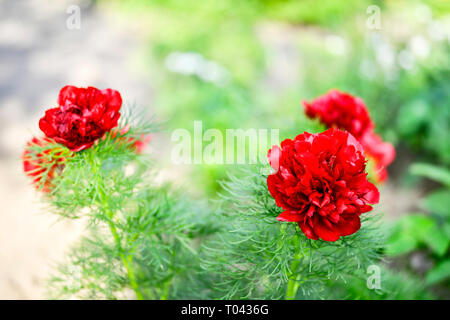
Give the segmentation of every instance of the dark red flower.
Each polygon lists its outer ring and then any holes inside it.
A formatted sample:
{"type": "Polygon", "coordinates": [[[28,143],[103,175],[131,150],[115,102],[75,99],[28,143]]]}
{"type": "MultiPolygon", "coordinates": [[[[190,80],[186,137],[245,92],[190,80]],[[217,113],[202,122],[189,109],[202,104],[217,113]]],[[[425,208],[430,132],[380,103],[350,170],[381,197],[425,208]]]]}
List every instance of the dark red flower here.
{"type": "Polygon", "coordinates": [[[281,221],[297,222],[300,228],[309,239],[322,239],[326,241],[336,241],[342,236],[351,235],[360,229],[360,214],[373,210],[370,205],[379,202],[379,193],[376,187],[367,180],[365,159],[362,147],[352,135],[346,132],[335,129],[330,129],[324,132],[317,134],[304,133],[297,136],[294,140],[286,139],[281,144],[281,148],[273,146],[268,155],[271,166],[277,171],[267,177],[267,182],[269,191],[276,201],[276,205],[284,209],[277,219],[281,221]]]}
{"type": "Polygon", "coordinates": [[[72,86],[66,86],[60,90],[58,101],[59,107],[49,109],[45,112],[45,116],[40,119],[39,126],[46,136],[53,139],[57,142],[66,146],[71,150],[75,152],[88,148],[108,131],[117,126],[120,115],[119,111],[122,104],[122,98],[118,91],[110,89],[100,90],[93,87],[84,88],[80,88],[72,86]]]}
{"type": "Polygon", "coordinates": [[[395,159],[395,150],[392,144],[384,142],[374,131],[375,126],[362,99],[334,89],[310,103],[305,101],[303,102],[307,116],[311,118],[317,118],[329,128],[337,128],[348,131],[361,143],[365,151],[367,157],[373,159],[375,166],[374,171],[377,182],[384,182],[388,176],[386,168],[395,159]]]}
{"type": "Polygon", "coordinates": [[[25,174],[33,179],[33,183],[37,189],[39,189],[46,193],[50,192],[53,186],[52,181],[56,175],[62,171],[67,158],[71,156],[71,152],[66,152],[60,148],[56,147],[55,141],[45,137],[39,139],[33,136],[32,140],[27,143],[25,150],[22,156],[23,163],[23,167],[25,174]]]}
{"type": "Polygon", "coordinates": [[[333,127],[345,130],[352,134],[355,138],[359,139],[367,130],[372,130],[374,126],[367,109],[362,99],[334,89],[328,92],[324,95],[311,102],[303,102],[307,116],[311,118],[317,118],[329,128],[333,127]]]}

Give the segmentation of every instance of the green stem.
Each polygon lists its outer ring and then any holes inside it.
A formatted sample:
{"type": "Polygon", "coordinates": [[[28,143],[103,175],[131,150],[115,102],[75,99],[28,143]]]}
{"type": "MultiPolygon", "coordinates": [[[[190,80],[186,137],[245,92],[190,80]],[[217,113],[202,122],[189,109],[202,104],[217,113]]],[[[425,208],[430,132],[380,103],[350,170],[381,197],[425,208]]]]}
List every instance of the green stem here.
{"type": "Polygon", "coordinates": [[[303,256],[301,246],[299,251],[294,257],[290,267],[289,281],[288,282],[285,299],[288,300],[293,300],[296,298],[297,292],[300,286],[301,274],[302,273],[298,270],[303,256]]]}
{"type": "MultiPolygon", "coordinates": [[[[119,255],[124,266],[125,267],[130,284],[135,293],[138,300],[143,300],[145,299],[143,295],[140,290],[139,285],[137,281],[136,275],[132,266],[133,259],[132,255],[126,254],[125,250],[122,248],[121,241],[119,234],[117,230],[113,221],[113,213],[110,209],[108,203],[108,199],[104,191],[105,190],[103,180],[100,183],[99,190],[100,206],[105,212],[108,219],[108,225],[110,230],[112,234],[116,245],[119,251],[119,255]]],[[[94,175],[97,171],[97,166],[94,166],[94,175]]]]}
{"type": "Polygon", "coordinates": [[[107,212],[109,219],[108,224],[111,232],[114,238],[115,242],[118,247],[120,257],[125,268],[130,282],[130,284],[134,291],[138,300],[144,300],[144,297],[140,290],[139,286],[137,282],[135,273],[132,266],[132,255],[126,255],[123,250],[121,246],[120,238],[114,224],[112,223],[111,219],[112,213],[111,215],[107,212]]]}
{"type": "Polygon", "coordinates": [[[168,298],[171,285],[171,280],[173,279],[170,279],[164,283],[163,288],[163,292],[161,296],[161,300],[167,300],[168,298]]]}
{"type": "MultiPolygon", "coordinates": [[[[161,300],[166,300],[168,299],[172,283],[173,277],[174,276],[172,276],[168,278],[163,285],[162,295],[161,296],[161,300]]],[[[177,250],[173,250],[171,256],[171,264],[172,270],[175,263],[176,251],[177,250]]]]}

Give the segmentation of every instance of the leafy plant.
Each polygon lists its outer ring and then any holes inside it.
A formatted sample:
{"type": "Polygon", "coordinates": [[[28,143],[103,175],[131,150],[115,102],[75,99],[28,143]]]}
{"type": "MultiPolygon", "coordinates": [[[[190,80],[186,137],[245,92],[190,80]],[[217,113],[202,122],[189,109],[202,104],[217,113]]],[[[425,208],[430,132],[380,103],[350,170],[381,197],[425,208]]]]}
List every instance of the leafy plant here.
{"type": "Polygon", "coordinates": [[[334,242],[318,240],[311,241],[292,223],[280,223],[275,219],[281,212],[267,189],[266,181],[268,168],[260,166],[247,169],[242,174],[243,179],[231,175],[229,180],[223,183],[223,187],[226,191],[222,196],[222,205],[225,222],[217,240],[213,239],[205,244],[205,252],[202,259],[205,271],[216,278],[213,284],[217,297],[227,299],[281,299],[320,298],[325,290],[329,280],[334,281],[352,276],[364,279],[366,267],[379,261],[384,238],[377,227],[377,217],[372,215],[363,218],[362,227],[357,233],[334,242]]]}
{"type": "Polygon", "coordinates": [[[396,222],[392,228],[388,241],[388,254],[395,256],[407,254],[419,249],[424,248],[429,252],[429,256],[433,259],[434,265],[426,274],[426,280],[429,285],[441,283],[450,278],[450,258],[449,254],[450,240],[450,171],[444,168],[428,164],[419,163],[411,166],[410,170],[413,174],[425,177],[441,183],[445,186],[430,193],[424,198],[422,205],[428,214],[420,213],[407,215],[396,222]]]}
{"type": "Polygon", "coordinates": [[[53,179],[54,188],[45,198],[50,203],[49,210],[65,218],[74,219],[82,219],[86,225],[86,233],[68,256],[66,263],[60,265],[57,272],[50,282],[50,296],[56,298],[116,299],[120,298],[159,299],[175,298],[181,293],[185,298],[192,294],[187,283],[191,283],[199,270],[198,257],[198,247],[202,238],[213,232],[215,223],[201,206],[181,196],[168,186],[155,184],[153,180],[157,172],[151,169],[151,163],[146,155],[140,155],[131,147],[136,140],[154,130],[152,123],[143,123],[140,117],[132,117],[130,113],[122,115],[120,127],[130,128],[126,133],[119,136],[117,132],[111,131],[94,146],[81,152],[74,153],[70,161],[65,162],[64,172],[53,179]]]}
{"type": "MultiPolygon", "coordinates": [[[[412,148],[428,151],[432,155],[437,156],[442,163],[446,164],[450,164],[450,130],[449,125],[450,121],[449,90],[448,82],[442,79],[448,79],[450,74],[450,70],[444,68],[435,70],[425,69],[423,77],[426,79],[420,89],[420,93],[401,106],[397,119],[397,126],[400,137],[406,140],[412,148]]],[[[450,49],[446,47],[447,57],[447,62],[442,61],[442,65],[448,65],[448,53],[450,49]]]]}
{"type": "Polygon", "coordinates": [[[423,282],[415,276],[403,271],[394,271],[383,265],[378,265],[380,268],[380,290],[375,290],[368,288],[365,279],[351,276],[344,280],[336,281],[328,281],[325,294],[332,299],[371,300],[419,300],[434,299],[434,295],[425,290],[425,286],[423,282]]]}

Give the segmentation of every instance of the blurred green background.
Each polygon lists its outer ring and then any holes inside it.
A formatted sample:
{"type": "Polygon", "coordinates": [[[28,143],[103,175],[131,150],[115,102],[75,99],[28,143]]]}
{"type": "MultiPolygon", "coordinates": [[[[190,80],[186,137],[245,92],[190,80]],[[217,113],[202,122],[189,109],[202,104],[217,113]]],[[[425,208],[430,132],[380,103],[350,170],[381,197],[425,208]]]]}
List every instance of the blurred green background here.
{"type": "Polygon", "coordinates": [[[210,128],[218,129],[253,128],[280,129],[280,139],[291,138],[304,131],[316,132],[324,128],[305,117],[301,101],[310,100],[335,87],[363,98],[376,125],[376,132],[396,147],[397,157],[389,169],[389,180],[380,187],[381,200],[376,210],[384,215],[384,227],[387,234],[385,286],[391,294],[372,293],[356,284],[330,283],[331,296],[357,298],[450,298],[450,98],[450,0],[419,1],[415,0],[370,1],[360,0],[64,0],[50,3],[43,0],[24,1],[0,0],[0,174],[0,194],[3,205],[0,223],[3,228],[0,233],[0,298],[42,298],[42,282],[50,260],[58,259],[71,240],[63,240],[63,236],[79,236],[72,226],[56,226],[46,215],[38,215],[37,199],[23,174],[19,158],[31,131],[38,132],[37,123],[46,108],[54,106],[59,89],[67,84],[118,89],[125,99],[148,108],[162,124],[165,132],[152,137],[150,152],[172,181],[180,181],[186,193],[195,198],[216,200],[221,190],[219,182],[237,167],[229,165],[199,165],[177,166],[170,162],[170,133],[179,128],[193,131],[194,120],[203,120],[203,132],[210,128]],[[73,31],[66,26],[71,4],[81,7],[81,28],[73,31]]]}
{"type": "MultiPolygon", "coordinates": [[[[139,26],[147,31],[148,44],[146,52],[142,54],[143,64],[153,71],[152,84],[155,94],[152,104],[159,116],[170,120],[167,124],[168,129],[181,128],[192,129],[193,120],[203,120],[203,130],[210,128],[281,128],[281,138],[291,137],[316,125],[306,120],[302,111],[301,100],[313,98],[335,87],[364,98],[377,127],[377,131],[383,138],[397,145],[400,161],[403,157],[402,150],[408,155],[448,166],[450,160],[449,101],[449,61],[448,20],[449,4],[445,1],[346,1],[322,1],[319,6],[315,1],[224,1],[153,1],[137,0],[132,1],[107,1],[121,16],[139,21],[139,26]],[[380,9],[379,25],[369,25],[373,16],[370,5],[380,9]]],[[[206,172],[203,167],[196,176],[206,193],[214,196],[218,187],[216,180],[222,177],[226,168],[209,166],[206,172]]],[[[401,166],[393,166],[401,171],[401,166]]]]}
{"type": "MultiPolygon", "coordinates": [[[[385,226],[388,231],[388,264],[390,268],[406,273],[423,285],[410,287],[421,297],[449,298],[450,262],[449,258],[450,218],[449,166],[450,162],[450,59],[449,52],[450,2],[442,0],[428,1],[356,1],[234,0],[200,1],[194,0],[146,0],[103,2],[122,18],[139,21],[139,28],[145,31],[147,44],[141,56],[141,65],[153,70],[152,85],[155,95],[152,105],[158,116],[168,120],[166,126],[169,131],[178,128],[192,129],[194,120],[203,120],[203,130],[214,128],[224,131],[228,128],[280,128],[280,140],[305,131],[319,131],[318,123],[305,119],[300,100],[310,100],[334,87],[364,98],[375,124],[377,133],[396,146],[397,158],[389,168],[390,180],[382,187],[381,210],[386,218],[385,226]]],[[[214,198],[220,190],[219,180],[224,178],[231,167],[223,165],[201,165],[190,168],[190,187],[194,194],[214,198]]],[[[355,297],[365,297],[357,288],[351,288],[355,297]]]]}

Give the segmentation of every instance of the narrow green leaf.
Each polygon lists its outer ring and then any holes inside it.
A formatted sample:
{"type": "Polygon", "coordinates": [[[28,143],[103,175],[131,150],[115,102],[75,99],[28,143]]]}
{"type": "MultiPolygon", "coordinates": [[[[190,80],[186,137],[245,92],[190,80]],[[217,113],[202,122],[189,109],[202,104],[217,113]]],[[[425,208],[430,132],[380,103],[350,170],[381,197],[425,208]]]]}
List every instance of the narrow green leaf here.
{"type": "Polygon", "coordinates": [[[424,205],[427,209],[433,213],[439,214],[444,216],[448,218],[450,217],[450,189],[441,189],[431,193],[426,197],[424,201],[424,205]]]}
{"type": "Polygon", "coordinates": [[[444,168],[429,164],[423,163],[415,163],[410,168],[411,173],[415,175],[422,176],[441,183],[449,187],[450,187],[450,171],[444,168]]]}
{"type": "Polygon", "coordinates": [[[427,273],[426,278],[426,283],[430,285],[435,284],[444,280],[450,277],[450,260],[445,260],[436,266],[427,273]]]}
{"type": "Polygon", "coordinates": [[[422,241],[428,245],[433,252],[440,256],[443,256],[447,251],[448,246],[449,244],[449,240],[446,235],[444,231],[440,229],[435,225],[435,226],[427,231],[427,233],[422,236],[422,241]]]}

